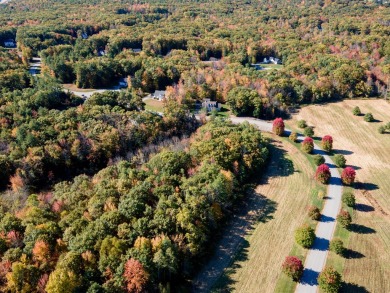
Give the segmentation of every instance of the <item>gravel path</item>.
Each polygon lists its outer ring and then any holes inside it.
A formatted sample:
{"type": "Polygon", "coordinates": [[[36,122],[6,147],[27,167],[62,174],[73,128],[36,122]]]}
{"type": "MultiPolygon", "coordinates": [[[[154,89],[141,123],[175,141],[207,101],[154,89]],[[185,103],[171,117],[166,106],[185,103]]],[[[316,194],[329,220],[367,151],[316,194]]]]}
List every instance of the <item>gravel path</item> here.
{"type": "MultiPolygon", "coordinates": [[[[329,247],[329,243],[333,236],[336,225],[336,218],[341,207],[342,187],[341,178],[336,166],[328,155],[317,146],[315,145],[314,153],[323,155],[325,159],[325,163],[330,167],[331,177],[328,187],[321,218],[316,229],[316,238],[313,246],[309,251],[304,264],[304,272],[300,282],[296,288],[296,293],[318,292],[318,286],[317,279],[319,274],[323,269],[325,265],[329,247]]],[[[237,251],[250,224],[250,208],[244,208],[242,214],[234,216],[231,226],[225,232],[216,249],[215,253],[194,280],[193,285],[193,292],[209,292],[214,284],[222,274],[224,269],[229,265],[234,255],[237,251]]],[[[258,119],[242,117],[229,117],[233,123],[242,123],[246,121],[256,126],[263,131],[272,132],[272,123],[258,119]]],[[[261,206],[255,205],[256,199],[252,197],[247,204],[248,207],[252,207],[251,211],[255,211],[261,206]]],[[[304,139],[300,135],[299,140],[304,139]]],[[[287,134],[291,131],[286,130],[287,134]]]]}

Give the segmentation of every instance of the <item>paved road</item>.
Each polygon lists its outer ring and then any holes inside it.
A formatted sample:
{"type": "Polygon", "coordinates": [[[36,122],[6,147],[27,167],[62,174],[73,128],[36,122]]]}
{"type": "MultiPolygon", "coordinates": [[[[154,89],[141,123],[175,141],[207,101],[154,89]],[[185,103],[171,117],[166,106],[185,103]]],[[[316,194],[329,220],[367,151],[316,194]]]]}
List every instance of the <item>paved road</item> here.
{"type": "MultiPolygon", "coordinates": [[[[318,291],[318,286],[317,279],[319,274],[325,266],[328,252],[329,244],[333,236],[336,225],[336,218],[341,208],[342,190],[342,183],[339,172],[330,157],[315,144],[314,154],[320,154],[324,156],[326,164],[330,167],[331,177],[328,186],[321,218],[316,229],[316,238],[313,246],[309,251],[305,261],[304,272],[301,281],[296,288],[297,293],[313,293],[318,291]]],[[[255,125],[260,129],[268,132],[272,131],[272,124],[266,121],[251,118],[233,117],[230,119],[235,123],[241,123],[245,121],[255,125]]],[[[303,136],[299,136],[299,140],[303,140],[303,136]]],[[[286,130],[287,133],[291,131],[286,130]]]]}
{"type": "Polygon", "coordinates": [[[318,286],[317,279],[319,274],[323,269],[326,263],[326,259],[328,254],[329,243],[333,236],[336,225],[336,218],[341,208],[342,190],[343,189],[340,175],[335,165],[328,155],[317,146],[316,145],[314,153],[323,155],[325,159],[325,163],[330,167],[331,177],[328,187],[321,218],[318,224],[315,232],[316,234],[316,238],[313,246],[309,251],[304,264],[304,272],[300,282],[296,288],[297,293],[313,293],[318,291],[318,286]]]}
{"type": "MultiPolygon", "coordinates": [[[[342,184],[339,173],[335,165],[328,155],[317,146],[315,146],[314,153],[323,155],[325,159],[325,163],[330,167],[331,177],[324,202],[324,207],[322,211],[322,216],[316,228],[316,238],[313,246],[309,251],[305,262],[303,275],[301,281],[296,288],[297,293],[318,292],[318,286],[317,279],[319,274],[323,269],[325,265],[328,252],[329,243],[333,236],[336,225],[336,218],[341,206],[342,184]]],[[[245,230],[240,233],[228,233],[227,239],[221,241],[218,246],[214,255],[194,280],[193,292],[208,292],[222,274],[224,269],[229,265],[235,251],[239,246],[240,240],[245,230]]],[[[229,117],[233,123],[239,123],[248,122],[256,126],[263,131],[272,132],[272,123],[258,119],[242,117],[229,117]]],[[[232,231],[236,231],[236,227],[243,227],[242,218],[233,219],[232,231]]],[[[299,136],[297,140],[302,140],[303,136],[299,136]]],[[[291,131],[286,130],[287,134],[291,131]]]]}

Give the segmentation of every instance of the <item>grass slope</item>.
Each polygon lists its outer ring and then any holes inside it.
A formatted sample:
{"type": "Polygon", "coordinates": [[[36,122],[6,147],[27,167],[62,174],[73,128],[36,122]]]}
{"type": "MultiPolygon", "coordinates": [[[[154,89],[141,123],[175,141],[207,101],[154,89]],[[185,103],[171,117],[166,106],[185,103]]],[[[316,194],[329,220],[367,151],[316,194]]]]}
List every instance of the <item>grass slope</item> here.
{"type": "Polygon", "coordinates": [[[213,292],[235,291],[240,292],[273,292],[277,286],[277,291],[292,292],[296,284],[281,274],[281,265],[285,257],[291,253],[303,258],[307,251],[294,244],[294,230],[307,220],[307,208],[311,204],[313,195],[316,197],[318,193],[318,186],[313,178],[314,171],[312,165],[304,154],[299,151],[294,144],[290,143],[287,139],[281,139],[273,137],[272,161],[267,171],[264,181],[257,187],[256,192],[277,203],[273,218],[265,222],[259,221],[253,228],[252,232],[247,235],[241,251],[237,254],[233,263],[225,272],[224,276],[220,280],[213,292]]]}
{"type": "Polygon", "coordinates": [[[338,269],[343,270],[343,277],[346,283],[344,292],[390,292],[390,182],[389,178],[390,172],[390,134],[378,134],[378,127],[390,121],[390,104],[383,100],[349,100],[325,105],[314,105],[303,108],[293,119],[290,123],[294,124],[296,120],[305,119],[309,125],[315,125],[315,136],[322,136],[328,134],[332,135],[334,139],[334,148],[337,152],[342,153],[346,156],[348,165],[356,167],[358,184],[355,193],[358,204],[354,212],[354,225],[350,234],[338,227],[336,231],[336,235],[346,241],[350,253],[347,258],[341,258],[331,253],[329,255],[328,264],[335,265],[338,269]],[[370,111],[377,121],[372,123],[364,122],[363,115],[370,111]],[[352,110],[355,106],[359,106],[363,114],[362,116],[353,116],[352,110]]]}

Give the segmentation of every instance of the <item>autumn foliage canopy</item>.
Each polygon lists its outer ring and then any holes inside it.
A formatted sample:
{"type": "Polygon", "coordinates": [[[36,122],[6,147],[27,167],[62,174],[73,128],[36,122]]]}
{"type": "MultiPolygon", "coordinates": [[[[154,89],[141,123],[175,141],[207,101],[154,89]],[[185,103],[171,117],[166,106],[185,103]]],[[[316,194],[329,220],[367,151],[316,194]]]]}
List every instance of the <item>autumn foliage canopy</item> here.
{"type": "Polygon", "coordinates": [[[314,143],[312,138],[311,137],[307,137],[303,140],[302,145],[302,147],[303,151],[307,153],[311,153],[313,151],[314,147],[314,143]]]}
{"type": "Polygon", "coordinates": [[[285,274],[290,277],[295,281],[299,280],[303,272],[303,266],[302,261],[298,258],[294,256],[287,256],[282,266],[282,269],[285,274]]]}
{"type": "Polygon", "coordinates": [[[317,180],[323,184],[324,184],[328,183],[329,179],[330,179],[331,175],[329,168],[326,164],[322,164],[317,168],[316,173],[316,175],[315,176],[317,180]]]}
{"type": "Polygon", "coordinates": [[[347,185],[352,185],[354,183],[356,174],[355,170],[351,167],[346,167],[343,171],[341,175],[342,182],[347,185]]]}
{"type": "Polygon", "coordinates": [[[143,266],[139,261],[132,258],[131,258],[126,262],[125,266],[125,270],[123,276],[125,280],[126,284],[127,292],[132,292],[136,293],[141,292],[144,290],[146,285],[148,281],[149,276],[147,272],[145,270],[143,266]]]}
{"type": "Polygon", "coordinates": [[[283,135],[285,127],[284,123],[282,118],[276,118],[273,122],[273,129],[272,129],[274,133],[280,136],[283,135]]]}
{"type": "Polygon", "coordinates": [[[333,140],[332,136],[328,135],[327,135],[322,138],[322,149],[326,151],[331,151],[333,147],[333,140]]]}

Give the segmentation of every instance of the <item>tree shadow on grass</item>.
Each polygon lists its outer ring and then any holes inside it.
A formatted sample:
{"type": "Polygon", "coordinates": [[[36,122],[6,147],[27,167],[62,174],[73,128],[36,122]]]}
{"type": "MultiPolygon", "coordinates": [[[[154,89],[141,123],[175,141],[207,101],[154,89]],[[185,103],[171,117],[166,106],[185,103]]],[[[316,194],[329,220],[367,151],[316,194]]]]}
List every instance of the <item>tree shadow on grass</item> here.
{"type": "Polygon", "coordinates": [[[346,248],[343,253],[343,257],[347,259],[357,259],[364,258],[365,256],[365,255],[359,252],[355,251],[351,249],[348,249],[346,248]]]}
{"type": "Polygon", "coordinates": [[[351,167],[355,170],[360,170],[361,168],[361,167],[354,165],[349,165],[348,163],[347,167],[351,167]]]}
{"type": "Polygon", "coordinates": [[[342,150],[334,149],[333,152],[335,154],[349,155],[353,154],[353,152],[348,150],[342,150]]]}
{"type": "Polygon", "coordinates": [[[244,239],[241,245],[239,250],[234,257],[233,263],[228,267],[220,277],[214,286],[211,290],[211,292],[220,293],[231,292],[233,291],[233,287],[231,287],[235,284],[236,280],[235,282],[231,277],[237,270],[241,268],[241,266],[240,262],[244,262],[248,259],[249,243],[246,239],[244,239]]]}
{"type": "Polygon", "coordinates": [[[377,184],[371,183],[356,182],[355,184],[355,188],[361,190],[367,190],[372,191],[370,190],[375,190],[379,189],[379,186],[377,184]]]}
{"type": "Polygon", "coordinates": [[[375,208],[369,205],[358,203],[360,204],[355,204],[355,205],[354,209],[361,212],[371,212],[375,210],[375,208]]]}
{"type": "Polygon", "coordinates": [[[368,293],[369,291],[364,287],[354,283],[349,283],[343,282],[339,292],[342,293],[368,293]]]}
{"type": "Polygon", "coordinates": [[[264,179],[267,179],[271,177],[277,177],[281,176],[286,177],[293,174],[295,171],[294,165],[292,161],[286,157],[287,152],[283,149],[277,146],[275,140],[271,140],[271,142],[269,145],[270,156],[270,160],[266,170],[266,173],[261,183],[265,184],[264,183],[264,179]]]}
{"type": "Polygon", "coordinates": [[[350,224],[348,228],[349,231],[352,232],[359,234],[373,234],[377,231],[369,227],[363,225],[352,223],[354,224],[350,224]]]}

